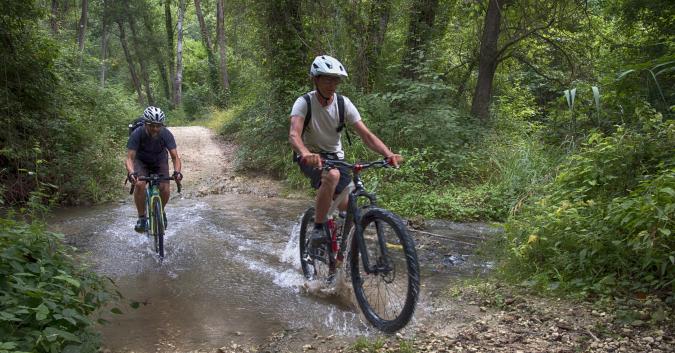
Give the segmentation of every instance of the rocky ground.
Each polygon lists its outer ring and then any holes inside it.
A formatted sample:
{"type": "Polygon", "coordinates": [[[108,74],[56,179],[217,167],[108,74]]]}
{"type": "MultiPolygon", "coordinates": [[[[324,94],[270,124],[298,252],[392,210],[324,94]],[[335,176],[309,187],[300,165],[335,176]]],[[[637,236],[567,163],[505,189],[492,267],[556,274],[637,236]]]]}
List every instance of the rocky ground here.
{"type": "MultiPolygon", "coordinates": [[[[398,334],[352,339],[330,336],[325,337],[310,331],[284,331],[267,338],[266,343],[257,345],[237,343],[209,350],[196,350],[192,353],[252,352],[538,352],[675,352],[675,344],[672,303],[667,304],[655,298],[639,297],[630,301],[596,304],[531,295],[521,288],[502,286],[486,280],[450,283],[431,299],[425,320],[398,334]]],[[[276,182],[265,178],[237,175],[233,163],[236,146],[217,138],[208,129],[200,127],[171,128],[177,136],[184,164],[188,196],[233,192],[245,194],[252,193],[269,197],[289,197],[289,193],[276,182]]],[[[441,239],[428,240],[417,234],[419,258],[441,262],[443,251],[438,250],[448,245],[441,239]]]]}
{"type": "Polygon", "coordinates": [[[673,334],[672,308],[657,299],[653,298],[598,309],[588,303],[541,297],[521,293],[515,295],[514,290],[485,283],[466,287],[462,289],[451,289],[434,303],[435,314],[430,323],[415,328],[413,332],[346,341],[330,336],[326,337],[291,331],[281,332],[269,338],[266,344],[255,346],[232,345],[213,350],[207,353],[236,352],[438,352],[670,352],[675,352],[675,338],[673,334]],[[461,323],[456,324],[459,316],[461,323]]]}

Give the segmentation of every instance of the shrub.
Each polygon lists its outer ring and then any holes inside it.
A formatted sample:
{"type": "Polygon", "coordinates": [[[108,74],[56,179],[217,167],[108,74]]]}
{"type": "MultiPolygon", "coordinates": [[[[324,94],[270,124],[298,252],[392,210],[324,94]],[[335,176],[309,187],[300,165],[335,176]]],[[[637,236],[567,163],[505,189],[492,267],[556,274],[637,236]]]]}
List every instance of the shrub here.
{"type": "Polygon", "coordinates": [[[75,203],[107,200],[121,177],[120,163],[117,156],[122,156],[126,124],[134,115],[134,104],[122,89],[112,86],[101,88],[96,78],[86,74],[82,67],[98,67],[91,56],[83,55],[74,47],[58,47],[54,39],[38,24],[43,10],[33,0],[2,5],[3,19],[9,21],[0,35],[0,60],[9,74],[0,90],[7,113],[0,115],[3,128],[0,132],[0,164],[4,165],[0,173],[0,189],[7,204],[25,204],[38,186],[32,173],[40,171],[41,181],[51,186],[49,193],[58,195],[60,201],[75,203]]]}
{"type": "Polygon", "coordinates": [[[6,219],[0,219],[0,351],[7,352],[96,352],[99,345],[99,335],[94,329],[94,315],[108,303],[120,298],[118,293],[111,291],[111,283],[76,263],[69,253],[71,251],[62,245],[60,235],[44,231],[41,225],[22,223],[6,219]]]}
{"type": "Polygon", "coordinates": [[[648,109],[641,109],[637,111],[640,121],[640,128],[619,128],[612,135],[592,134],[578,154],[572,155],[560,165],[558,176],[528,202],[521,212],[510,219],[506,226],[510,253],[505,266],[506,272],[528,280],[533,284],[577,290],[583,293],[608,293],[617,288],[632,291],[652,291],[672,295],[675,276],[675,239],[671,233],[675,211],[675,179],[674,175],[675,161],[672,152],[675,148],[675,124],[671,121],[662,121],[660,114],[648,109]]]}

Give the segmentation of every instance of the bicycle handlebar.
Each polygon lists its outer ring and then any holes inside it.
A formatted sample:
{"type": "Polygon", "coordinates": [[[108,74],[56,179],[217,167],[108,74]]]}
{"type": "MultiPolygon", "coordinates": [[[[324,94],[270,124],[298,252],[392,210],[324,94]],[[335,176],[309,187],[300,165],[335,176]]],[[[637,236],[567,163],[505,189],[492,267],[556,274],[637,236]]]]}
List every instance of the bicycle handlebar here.
{"type": "Polygon", "coordinates": [[[383,167],[388,168],[392,166],[387,159],[378,160],[370,162],[359,163],[359,162],[353,164],[340,160],[326,159],[322,159],[322,163],[324,164],[323,169],[329,169],[336,166],[342,166],[353,170],[356,172],[373,167],[383,167]]]}
{"type": "MultiPolygon", "coordinates": [[[[138,176],[137,179],[139,181],[155,181],[157,182],[162,181],[173,180],[176,182],[178,194],[179,193],[181,192],[181,185],[180,181],[176,181],[174,176],[167,177],[163,176],[155,175],[151,175],[150,177],[142,176],[138,176]]],[[[135,188],[135,184],[132,184],[130,190],[129,194],[133,194],[135,188]]]]}

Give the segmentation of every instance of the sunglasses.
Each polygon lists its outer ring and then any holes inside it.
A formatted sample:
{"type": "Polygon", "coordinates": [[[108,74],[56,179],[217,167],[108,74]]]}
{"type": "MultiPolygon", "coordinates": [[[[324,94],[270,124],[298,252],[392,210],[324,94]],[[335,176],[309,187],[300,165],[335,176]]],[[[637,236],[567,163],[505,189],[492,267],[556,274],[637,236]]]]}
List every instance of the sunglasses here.
{"type": "Polygon", "coordinates": [[[329,84],[337,84],[341,83],[341,79],[340,77],[328,76],[321,76],[320,79],[321,80],[326,83],[329,84]]]}

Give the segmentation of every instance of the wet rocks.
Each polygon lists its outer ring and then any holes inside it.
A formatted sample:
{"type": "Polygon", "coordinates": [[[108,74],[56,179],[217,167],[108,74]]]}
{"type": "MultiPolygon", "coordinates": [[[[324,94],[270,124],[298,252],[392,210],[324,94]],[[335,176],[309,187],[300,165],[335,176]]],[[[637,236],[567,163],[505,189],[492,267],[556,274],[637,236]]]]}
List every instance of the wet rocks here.
{"type": "MultiPolygon", "coordinates": [[[[508,298],[514,299],[485,307],[455,331],[442,331],[443,324],[456,320],[460,313],[456,310],[433,310],[434,318],[423,326],[416,327],[406,335],[384,336],[384,344],[361,349],[343,349],[335,352],[409,352],[411,347],[414,352],[577,352],[675,352],[674,326],[672,309],[662,303],[647,309],[640,309],[646,303],[637,301],[627,307],[619,308],[604,304],[602,309],[594,308],[592,303],[578,302],[509,293],[508,298]],[[635,327],[632,322],[620,319],[616,314],[622,310],[644,311],[650,319],[635,327]],[[663,310],[658,318],[666,317],[658,321],[653,319],[653,312],[663,310]]],[[[462,291],[462,295],[433,305],[454,305],[458,307],[460,303],[477,303],[496,302],[486,298],[495,295],[490,292],[474,292],[470,289],[462,291]]],[[[511,292],[509,288],[500,288],[500,292],[511,292]]]]}

